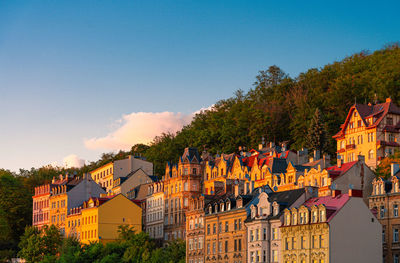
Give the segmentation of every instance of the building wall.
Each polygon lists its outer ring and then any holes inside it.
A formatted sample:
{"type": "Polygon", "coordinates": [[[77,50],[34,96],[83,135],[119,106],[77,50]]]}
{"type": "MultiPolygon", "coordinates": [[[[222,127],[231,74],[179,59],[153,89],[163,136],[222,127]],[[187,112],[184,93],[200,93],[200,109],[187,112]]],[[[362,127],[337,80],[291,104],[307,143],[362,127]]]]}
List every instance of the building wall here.
{"type": "Polygon", "coordinates": [[[244,222],[247,217],[247,213],[245,209],[237,209],[225,212],[207,215],[205,217],[205,262],[218,262],[241,263],[247,262],[247,236],[244,222]],[[226,221],[228,224],[228,232],[225,231],[225,227],[226,221]],[[222,232],[219,231],[219,222],[222,226],[222,232]],[[215,223],[216,230],[214,234],[214,225],[215,223]],[[208,228],[210,228],[210,232],[208,232],[208,228]],[[219,246],[221,246],[221,250],[219,250],[219,246]],[[234,248],[236,243],[236,249],[234,248]],[[235,230],[235,225],[237,226],[235,230]]]}
{"type": "Polygon", "coordinates": [[[59,228],[62,234],[66,233],[65,232],[65,226],[67,214],[68,198],[67,192],[62,192],[64,193],[56,194],[50,197],[50,224],[52,224],[59,228]]]}
{"type": "Polygon", "coordinates": [[[121,225],[127,225],[133,227],[137,234],[142,231],[142,211],[140,207],[122,195],[118,195],[101,205],[98,209],[98,234],[102,242],[106,242],[116,240],[118,237],[118,227],[121,225]]]}
{"type": "Polygon", "coordinates": [[[69,237],[74,237],[78,239],[79,241],[81,238],[81,223],[82,217],[81,210],[79,207],[79,210],[73,213],[71,213],[67,215],[66,232],[66,236],[69,237]]]}
{"type": "Polygon", "coordinates": [[[164,219],[164,192],[161,191],[153,194],[146,198],[146,225],[145,229],[151,238],[159,239],[163,239],[164,235],[163,227],[164,219]]]}
{"type": "MultiPolygon", "coordinates": [[[[392,188],[392,192],[387,194],[386,193],[382,194],[377,191],[370,197],[369,201],[369,208],[374,209],[377,213],[377,217],[382,226],[381,245],[383,252],[384,263],[390,263],[394,262],[394,258],[396,254],[400,259],[400,239],[394,241],[395,231],[400,232],[400,219],[398,210],[400,209],[400,192],[393,192],[392,188]],[[397,206],[397,212],[395,212],[395,206],[397,206]]],[[[383,179],[380,183],[384,183],[383,179]]]]}
{"type": "Polygon", "coordinates": [[[127,196],[127,193],[132,189],[142,184],[146,184],[154,182],[153,181],[149,176],[149,175],[144,172],[144,171],[140,169],[126,180],[120,185],[120,193],[126,196],[127,196]]]}
{"type": "Polygon", "coordinates": [[[347,263],[358,262],[373,263],[382,262],[382,258],[381,237],[382,227],[378,221],[365,204],[361,198],[356,198],[352,197],[341,209],[330,222],[330,263],[347,263]]]}
{"type": "Polygon", "coordinates": [[[79,206],[85,201],[87,200],[91,197],[100,197],[100,194],[105,194],[106,192],[94,181],[90,178],[90,175],[84,175],[83,179],[79,184],[75,186],[69,191],[68,192],[68,210],[79,206]]]}
{"type": "Polygon", "coordinates": [[[50,184],[46,184],[38,187],[35,187],[35,195],[32,197],[33,201],[32,206],[33,204],[32,211],[32,225],[37,227],[40,228],[45,225],[48,225],[50,221],[50,191],[51,187],[50,184]]]}
{"type": "Polygon", "coordinates": [[[99,237],[100,235],[99,230],[99,226],[98,222],[99,218],[98,207],[94,207],[83,209],[82,208],[81,223],[81,237],[80,241],[85,244],[87,244],[91,242],[95,242],[99,241],[99,237]]]}

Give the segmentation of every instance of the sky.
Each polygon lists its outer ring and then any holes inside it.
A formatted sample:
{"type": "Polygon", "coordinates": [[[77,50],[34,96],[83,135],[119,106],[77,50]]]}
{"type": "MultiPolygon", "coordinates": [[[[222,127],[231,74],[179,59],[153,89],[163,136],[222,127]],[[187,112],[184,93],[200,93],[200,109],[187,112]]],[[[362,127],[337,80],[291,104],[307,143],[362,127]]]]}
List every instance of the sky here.
{"type": "Polygon", "coordinates": [[[400,19],[398,12],[400,5],[399,1],[233,1],[167,1],[19,1],[0,1],[0,167],[14,171],[50,164],[62,166],[80,166],[89,161],[97,160],[101,153],[126,149],[136,143],[148,143],[161,132],[175,132],[191,120],[195,112],[211,106],[218,100],[228,98],[238,89],[249,90],[258,72],[276,64],[292,77],[311,68],[318,68],[360,51],[380,49],[389,43],[400,41],[400,19]]]}

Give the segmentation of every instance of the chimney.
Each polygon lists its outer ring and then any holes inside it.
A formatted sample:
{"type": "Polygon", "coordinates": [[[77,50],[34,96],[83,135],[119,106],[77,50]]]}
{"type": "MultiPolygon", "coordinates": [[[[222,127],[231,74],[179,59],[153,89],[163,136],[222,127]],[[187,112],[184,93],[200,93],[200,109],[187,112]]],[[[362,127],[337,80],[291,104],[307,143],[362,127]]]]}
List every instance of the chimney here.
{"type": "Polygon", "coordinates": [[[361,190],[349,189],[349,193],[348,193],[350,197],[361,197],[362,199],[363,195],[363,191],[361,190]]]}
{"type": "Polygon", "coordinates": [[[324,154],[323,157],[323,168],[325,168],[329,166],[330,166],[330,155],[328,154],[324,154]]]}
{"type": "Polygon", "coordinates": [[[390,102],[388,103],[392,102],[391,98],[389,97],[390,98],[386,98],[386,101],[387,103],[390,102]]]}
{"type": "Polygon", "coordinates": [[[332,197],[335,197],[341,194],[341,191],[339,190],[333,190],[332,193],[332,197]]]}
{"type": "Polygon", "coordinates": [[[259,150],[262,150],[263,146],[263,144],[259,144],[258,147],[259,150]]]}
{"type": "Polygon", "coordinates": [[[391,163],[391,176],[393,176],[397,174],[399,172],[400,168],[398,163],[391,163]]]}
{"type": "Polygon", "coordinates": [[[321,159],[320,158],[320,151],[318,150],[314,150],[314,161],[321,159]]]}
{"type": "Polygon", "coordinates": [[[342,160],[343,159],[339,158],[337,160],[337,167],[340,168],[341,168],[342,164],[342,160]]]}
{"type": "Polygon", "coordinates": [[[234,186],[234,194],[236,198],[239,194],[239,186],[240,185],[236,184],[234,186]]]}
{"type": "Polygon", "coordinates": [[[283,152],[285,152],[287,150],[287,146],[286,143],[282,143],[281,150],[283,152]]]}

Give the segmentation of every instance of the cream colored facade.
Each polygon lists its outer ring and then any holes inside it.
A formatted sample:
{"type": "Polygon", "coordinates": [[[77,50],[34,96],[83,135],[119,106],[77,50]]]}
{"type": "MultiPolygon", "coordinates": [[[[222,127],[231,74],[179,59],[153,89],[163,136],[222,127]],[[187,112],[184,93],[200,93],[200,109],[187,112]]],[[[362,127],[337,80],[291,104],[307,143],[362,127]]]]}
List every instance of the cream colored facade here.
{"type": "Polygon", "coordinates": [[[285,210],[284,218],[284,222],[281,228],[282,253],[280,262],[289,263],[295,262],[304,263],[342,263],[365,262],[371,263],[382,262],[381,233],[382,229],[381,225],[360,197],[352,197],[353,193],[350,189],[349,194],[342,194],[308,199],[302,206],[285,210]]]}
{"type": "Polygon", "coordinates": [[[163,239],[164,235],[163,226],[164,228],[164,187],[162,182],[156,182],[148,186],[149,190],[148,191],[148,195],[145,200],[146,204],[146,210],[145,214],[146,218],[145,222],[145,229],[151,238],[158,239],[163,239]]]}

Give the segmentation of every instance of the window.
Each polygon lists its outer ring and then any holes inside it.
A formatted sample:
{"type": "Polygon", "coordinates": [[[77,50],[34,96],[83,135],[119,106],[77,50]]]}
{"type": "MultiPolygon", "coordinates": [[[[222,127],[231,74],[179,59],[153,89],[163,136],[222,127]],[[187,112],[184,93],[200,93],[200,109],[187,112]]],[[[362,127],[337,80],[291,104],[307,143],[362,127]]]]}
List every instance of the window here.
{"type": "Polygon", "coordinates": [[[218,244],[218,252],[221,253],[222,253],[222,244],[221,240],[218,244]]]}
{"type": "Polygon", "coordinates": [[[236,231],[238,227],[237,226],[237,220],[234,220],[234,230],[236,231]]]}
{"type": "Polygon", "coordinates": [[[267,229],[265,228],[263,228],[263,240],[266,240],[267,234],[267,229]]]}
{"type": "Polygon", "coordinates": [[[250,230],[250,241],[254,241],[254,234],[253,230],[250,230]]]}
{"type": "Polygon", "coordinates": [[[306,245],[305,239],[305,238],[306,237],[302,236],[300,238],[300,247],[301,249],[305,249],[305,243],[306,245]]]}
{"type": "Polygon", "coordinates": [[[295,237],[292,237],[292,247],[291,245],[292,249],[296,249],[296,241],[295,237]]]}
{"type": "Polygon", "coordinates": [[[277,240],[278,238],[278,229],[276,228],[272,228],[272,240],[277,240]]]}
{"type": "Polygon", "coordinates": [[[360,120],[357,121],[357,126],[360,127],[362,127],[362,121],[360,120]]]}
{"type": "Polygon", "coordinates": [[[237,251],[237,241],[235,238],[234,243],[234,251],[237,251]]]}
{"type": "Polygon", "coordinates": [[[241,241],[243,240],[239,239],[238,242],[238,251],[241,251],[242,249],[242,242],[241,241]]]}
{"type": "Polygon", "coordinates": [[[285,250],[289,250],[289,238],[285,238],[285,250]]]}
{"type": "Polygon", "coordinates": [[[226,239],[225,244],[225,253],[229,252],[228,251],[228,242],[226,239]]]}
{"type": "Polygon", "coordinates": [[[272,262],[278,262],[278,250],[272,250],[272,262]]]}
{"type": "Polygon", "coordinates": [[[323,235],[320,235],[319,238],[319,247],[322,248],[324,247],[324,240],[323,235]]]}
{"type": "Polygon", "coordinates": [[[207,254],[210,254],[211,250],[210,252],[210,243],[208,243],[207,246],[207,254]]]}
{"type": "Polygon", "coordinates": [[[217,243],[213,242],[213,254],[217,253],[216,252],[216,244],[217,243]]]}
{"type": "Polygon", "coordinates": [[[387,123],[387,125],[393,125],[393,118],[391,117],[387,117],[386,121],[387,123]]]}
{"type": "Polygon", "coordinates": [[[242,221],[240,218],[238,221],[238,227],[240,231],[242,228],[242,221]]]}
{"type": "Polygon", "coordinates": [[[372,150],[371,149],[368,153],[368,159],[373,159],[374,157],[374,151],[372,150]]]}
{"type": "Polygon", "coordinates": [[[393,242],[399,242],[399,231],[396,227],[393,231],[393,242]]]}
{"type": "Polygon", "coordinates": [[[380,208],[380,218],[384,218],[385,214],[385,208],[386,207],[382,206],[380,208]]]}
{"type": "Polygon", "coordinates": [[[218,232],[221,233],[222,233],[222,222],[219,223],[218,232]]]}
{"type": "Polygon", "coordinates": [[[216,234],[216,224],[214,222],[213,227],[213,234],[216,234]]]}
{"type": "Polygon", "coordinates": [[[226,220],[225,225],[225,232],[228,232],[229,230],[228,220],[227,222],[226,220]]]}
{"type": "Polygon", "coordinates": [[[393,208],[393,213],[394,217],[398,217],[398,206],[396,203],[393,208]]]}
{"type": "Polygon", "coordinates": [[[395,263],[399,263],[399,255],[397,254],[395,254],[393,258],[393,262],[395,263]]]}
{"type": "Polygon", "coordinates": [[[210,232],[210,224],[207,224],[207,233],[209,236],[210,232]]]}

